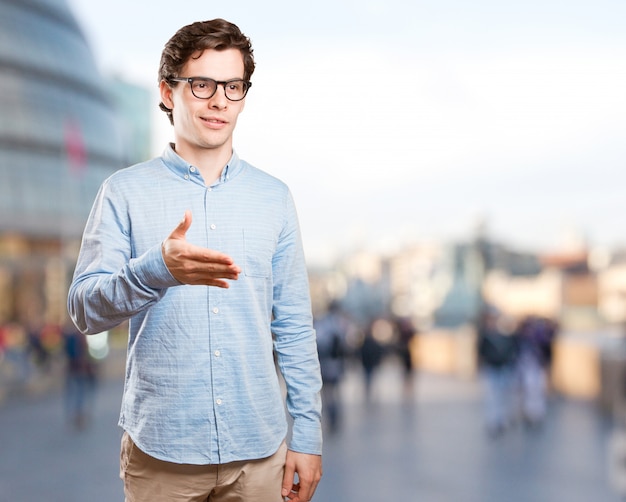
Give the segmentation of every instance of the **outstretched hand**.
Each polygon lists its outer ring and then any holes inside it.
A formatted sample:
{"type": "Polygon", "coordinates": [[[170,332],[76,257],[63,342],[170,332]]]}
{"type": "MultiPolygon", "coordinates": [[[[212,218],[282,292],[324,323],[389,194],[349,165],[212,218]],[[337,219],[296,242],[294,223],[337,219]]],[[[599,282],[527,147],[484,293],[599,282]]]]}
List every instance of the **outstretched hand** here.
{"type": "Polygon", "coordinates": [[[192,223],[192,211],[186,210],[183,219],[162,244],[162,254],[166,265],[173,277],[183,284],[214,286],[224,288],[229,288],[228,280],[237,280],[241,269],[234,262],[232,258],[223,253],[191,244],[186,239],[186,234],[192,223]]]}

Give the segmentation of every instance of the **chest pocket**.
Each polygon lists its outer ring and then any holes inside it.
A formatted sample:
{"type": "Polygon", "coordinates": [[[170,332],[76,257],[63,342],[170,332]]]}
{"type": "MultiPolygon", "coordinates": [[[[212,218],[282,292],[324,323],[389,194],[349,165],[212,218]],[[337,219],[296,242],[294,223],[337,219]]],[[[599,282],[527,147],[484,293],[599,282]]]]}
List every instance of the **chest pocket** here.
{"type": "Polygon", "coordinates": [[[272,264],[272,259],[275,249],[275,241],[254,230],[244,230],[243,236],[244,244],[245,267],[244,272],[246,276],[253,277],[269,278],[271,276],[272,264]]]}

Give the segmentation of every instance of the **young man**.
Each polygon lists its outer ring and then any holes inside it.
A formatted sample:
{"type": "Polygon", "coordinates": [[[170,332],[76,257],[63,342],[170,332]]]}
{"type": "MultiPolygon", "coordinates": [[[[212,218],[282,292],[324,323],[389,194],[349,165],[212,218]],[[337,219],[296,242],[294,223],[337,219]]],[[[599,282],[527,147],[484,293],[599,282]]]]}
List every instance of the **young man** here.
{"type": "Polygon", "coordinates": [[[120,470],[127,501],[244,501],[249,502],[310,501],[321,476],[321,380],[311,313],[307,275],[295,207],[286,185],[240,159],[232,148],[232,134],[244,105],[255,63],[250,42],[234,24],[218,19],[184,26],[167,43],[162,54],[159,75],[161,105],[174,127],[175,143],[168,146],[159,158],[119,171],[103,183],[87,223],[68,302],[73,320],[83,333],[98,333],[129,319],[129,345],[120,426],[124,429],[120,470]],[[285,442],[288,428],[275,360],[284,378],[287,391],[286,406],[294,422],[288,448],[285,442]]]}

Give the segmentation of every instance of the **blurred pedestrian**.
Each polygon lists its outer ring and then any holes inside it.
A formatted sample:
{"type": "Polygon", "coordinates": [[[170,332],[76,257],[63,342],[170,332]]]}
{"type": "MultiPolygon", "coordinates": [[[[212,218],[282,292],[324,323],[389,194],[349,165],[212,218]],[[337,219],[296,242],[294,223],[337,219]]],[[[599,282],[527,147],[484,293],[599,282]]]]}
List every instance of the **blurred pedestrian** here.
{"type": "Polygon", "coordinates": [[[65,386],[65,409],[69,422],[79,430],[87,426],[92,415],[92,408],[97,379],[97,370],[96,363],[89,352],[86,336],[75,328],[72,323],[67,323],[63,326],[62,333],[66,359],[65,386]]]}
{"type": "Polygon", "coordinates": [[[552,348],[557,326],[550,320],[535,316],[529,316],[520,323],[519,332],[519,339],[518,376],[520,391],[522,417],[527,425],[532,427],[540,425],[544,420],[547,409],[548,375],[552,359],[552,348]]]}
{"type": "Polygon", "coordinates": [[[233,24],[221,19],[185,25],[165,44],[159,69],[160,106],[173,126],[174,140],[159,157],[116,172],[102,184],[88,220],[68,301],[73,320],[83,333],[96,334],[129,320],[129,346],[120,426],[124,429],[120,467],[127,501],[189,501],[194,500],[275,502],[287,496],[293,502],[310,501],[322,474],[321,376],[312,319],[308,278],[296,209],[287,185],[239,158],[233,150],[233,133],[245,102],[255,64],[250,40],[233,24]],[[286,385],[286,408],[293,419],[290,437],[276,362],[286,385]]]}
{"type": "Polygon", "coordinates": [[[488,434],[493,437],[501,435],[514,420],[515,408],[515,380],[516,368],[519,352],[519,344],[513,328],[504,316],[492,308],[488,308],[482,315],[478,327],[478,359],[485,386],[485,417],[488,434]]]}
{"type": "Polygon", "coordinates": [[[2,371],[5,375],[10,375],[10,379],[21,384],[26,383],[28,379],[32,376],[32,362],[29,356],[30,349],[26,330],[22,324],[15,322],[9,322],[2,325],[0,328],[3,334],[3,351],[4,364],[7,369],[2,371]]]}
{"type": "Polygon", "coordinates": [[[363,340],[360,349],[360,355],[364,376],[364,389],[366,402],[370,402],[372,398],[372,389],[374,376],[383,359],[384,351],[384,347],[376,338],[376,329],[377,323],[381,320],[376,320],[371,323],[365,331],[363,340]]]}
{"type": "Polygon", "coordinates": [[[5,349],[7,342],[8,335],[7,334],[8,329],[7,328],[4,324],[0,324],[0,364],[1,364],[4,357],[5,349]]]}
{"type": "Polygon", "coordinates": [[[46,325],[34,318],[28,322],[26,329],[28,344],[28,352],[36,368],[41,371],[45,372],[49,371],[51,361],[50,354],[46,347],[44,335],[46,325]]]}
{"type": "Polygon", "coordinates": [[[348,352],[346,339],[349,329],[349,322],[346,316],[342,312],[338,301],[332,301],[329,305],[326,313],[315,320],[314,325],[316,331],[318,351],[323,382],[322,393],[323,413],[327,418],[331,433],[335,432],[339,426],[341,410],[340,393],[340,384],[344,375],[346,359],[348,352]]]}
{"type": "Polygon", "coordinates": [[[411,319],[406,317],[399,317],[395,322],[398,340],[398,349],[403,371],[403,375],[404,393],[405,397],[409,398],[413,396],[414,381],[415,377],[413,352],[415,343],[417,339],[417,331],[411,319]]]}

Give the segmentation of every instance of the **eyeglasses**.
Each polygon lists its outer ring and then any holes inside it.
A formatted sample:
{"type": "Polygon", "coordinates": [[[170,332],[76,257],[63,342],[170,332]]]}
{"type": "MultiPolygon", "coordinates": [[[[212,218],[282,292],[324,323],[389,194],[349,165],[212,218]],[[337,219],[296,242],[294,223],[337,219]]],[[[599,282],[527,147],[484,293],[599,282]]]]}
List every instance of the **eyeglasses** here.
{"type": "Polygon", "coordinates": [[[223,86],[226,98],[232,101],[239,101],[245,98],[248,91],[252,84],[252,82],[241,79],[233,79],[226,81],[217,81],[213,79],[204,77],[191,77],[187,78],[181,77],[171,77],[167,79],[170,82],[189,82],[192,93],[197,99],[210,99],[216,92],[219,85],[223,86]]]}

